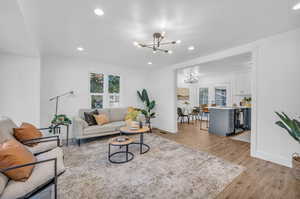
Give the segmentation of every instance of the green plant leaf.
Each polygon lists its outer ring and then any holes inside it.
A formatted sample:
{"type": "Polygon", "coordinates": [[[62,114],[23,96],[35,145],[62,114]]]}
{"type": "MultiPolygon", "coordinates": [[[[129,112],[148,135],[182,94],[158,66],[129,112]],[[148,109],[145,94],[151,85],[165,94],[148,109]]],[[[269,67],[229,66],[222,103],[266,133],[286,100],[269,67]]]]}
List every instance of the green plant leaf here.
{"type": "Polygon", "coordinates": [[[148,117],[148,112],[145,110],[141,110],[141,113],[146,117],[148,117]]]}
{"type": "Polygon", "coordinates": [[[148,107],[151,111],[155,106],[155,101],[154,100],[150,102],[148,107]]]}
{"type": "Polygon", "coordinates": [[[143,95],[139,92],[141,91],[137,91],[137,93],[142,102],[144,102],[144,100],[143,95]]]}
{"type": "Polygon", "coordinates": [[[142,94],[144,101],[145,102],[147,107],[148,107],[150,103],[147,91],[148,90],[144,89],[142,90],[142,94]]]}
{"type": "Polygon", "coordinates": [[[295,120],[291,120],[286,114],[282,112],[282,114],[275,112],[279,117],[280,117],[281,121],[278,121],[274,124],[276,124],[287,131],[296,141],[300,142],[300,130],[299,121],[295,120]]]}

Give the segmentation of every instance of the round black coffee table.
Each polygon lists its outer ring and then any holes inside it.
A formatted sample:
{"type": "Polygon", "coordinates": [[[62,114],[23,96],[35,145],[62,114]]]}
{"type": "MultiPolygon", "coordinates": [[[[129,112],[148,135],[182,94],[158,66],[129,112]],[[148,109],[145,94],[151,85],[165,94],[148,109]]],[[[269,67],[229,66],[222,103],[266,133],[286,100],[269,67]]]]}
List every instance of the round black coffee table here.
{"type": "Polygon", "coordinates": [[[146,153],[150,150],[150,146],[144,143],[144,133],[146,133],[150,131],[149,127],[145,127],[145,126],[139,129],[131,129],[127,127],[122,127],[120,128],[120,132],[121,136],[123,134],[140,134],[140,141],[138,142],[133,142],[130,144],[136,144],[140,146],[140,154],[142,154],[146,153]],[[144,147],[144,151],[143,149],[144,147]]]}
{"type": "Polygon", "coordinates": [[[129,152],[128,148],[129,144],[130,144],[134,143],[134,139],[126,136],[118,136],[120,137],[116,137],[109,140],[108,156],[108,160],[112,163],[119,164],[125,163],[130,161],[134,158],[134,154],[130,152],[129,152]],[[120,161],[112,160],[112,157],[118,154],[125,154],[125,159],[124,161],[120,161]],[[116,146],[120,147],[120,151],[115,152],[111,154],[111,146],[116,146]],[[121,150],[125,145],[126,149],[125,151],[121,151],[121,150]]]}

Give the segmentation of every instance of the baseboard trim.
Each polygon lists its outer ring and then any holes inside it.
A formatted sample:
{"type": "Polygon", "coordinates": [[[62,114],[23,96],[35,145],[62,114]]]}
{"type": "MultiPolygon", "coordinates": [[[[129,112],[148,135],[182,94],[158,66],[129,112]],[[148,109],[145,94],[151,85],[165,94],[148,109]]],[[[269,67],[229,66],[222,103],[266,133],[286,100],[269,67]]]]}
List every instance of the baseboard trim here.
{"type": "Polygon", "coordinates": [[[175,134],[169,131],[164,130],[157,128],[154,127],[153,130],[159,131],[159,133],[168,134],[175,134]]]}
{"type": "Polygon", "coordinates": [[[257,151],[251,155],[254,157],[268,161],[291,168],[292,166],[291,159],[283,157],[284,156],[274,156],[274,155],[259,151],[257,151]]]}

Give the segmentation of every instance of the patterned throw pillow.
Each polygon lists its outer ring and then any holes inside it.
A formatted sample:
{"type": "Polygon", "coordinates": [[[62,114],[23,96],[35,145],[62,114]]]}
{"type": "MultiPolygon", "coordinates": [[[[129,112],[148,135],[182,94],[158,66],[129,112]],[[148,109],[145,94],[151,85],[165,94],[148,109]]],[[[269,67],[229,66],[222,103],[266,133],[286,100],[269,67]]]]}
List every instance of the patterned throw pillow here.
{"type": "Polygon", "coordinates": [[[109,123],[109,121],[108,117],[104,114],[100,114],[98,115],[94,115],[94,117],[98,125],[103,125],[109,123]]]}
{"type": "Polygon", "coordinates": [[[136,120],[138,115],[142,112],[138,111],[139,110],[133,107],[129,107],[127,113],[125,117],[125,121],[130,120],[136,120]]]}
{"type": "Polygon", "coordinates": [[[95,110],[91,112],[84,112],[84,116],[85,120],[88,124],[90,126],[97,125],[97,123],[94,117],[94,115],[99,115],[99,114],[98,110],[95,110]]]}

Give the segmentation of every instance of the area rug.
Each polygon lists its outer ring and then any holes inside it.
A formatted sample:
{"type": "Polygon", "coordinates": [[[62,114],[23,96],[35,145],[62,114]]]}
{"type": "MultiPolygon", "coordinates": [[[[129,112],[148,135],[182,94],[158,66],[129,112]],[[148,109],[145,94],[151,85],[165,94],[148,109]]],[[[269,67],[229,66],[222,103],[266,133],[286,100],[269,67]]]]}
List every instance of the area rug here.
{"type": "MultiPolygon", "coordinates": [[[[81,147],[75,146],[64,147],[66,171],[63,175],[59,177],[58,195],[60,199],[138,199],[155,198],[164,199],[181,198],[185,199],[190,198],[203,198],[207,199],[216,197],[233,179],[243,172],[244,168],[228,162],[204,152],[194,150],[177,143],[153,134],[147,134],[144,138],[145,142],[152,147],[148,153],[140,155],[138,145],[131,145],[129,150],[135,154],[134,159],[130,162],[123,164],[113,164],[108,161],[108,147],[107,140],[97,140],[83,144],[81,147]]],[[[113,150],[120,150],[118,146],[113,150]]],[[[135,135],[134,139],[139,139],[135,135]]]]}
{"type": "Polygon", "coordinates": [[[239,134],[235,136],[230,137],[231,139],[241,141],[250,143],[251,139],[251,131],[246,131],[244,132],[239,134]]]}

